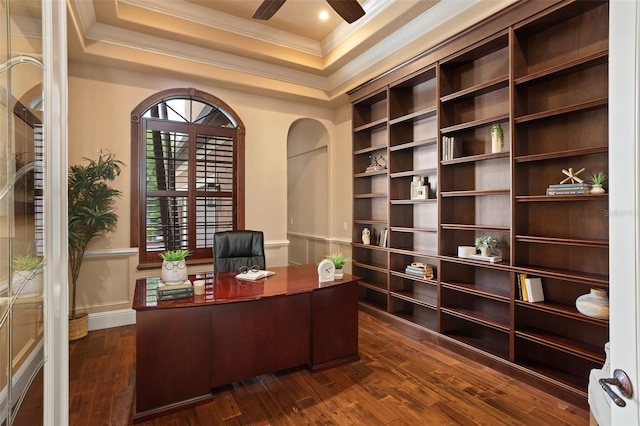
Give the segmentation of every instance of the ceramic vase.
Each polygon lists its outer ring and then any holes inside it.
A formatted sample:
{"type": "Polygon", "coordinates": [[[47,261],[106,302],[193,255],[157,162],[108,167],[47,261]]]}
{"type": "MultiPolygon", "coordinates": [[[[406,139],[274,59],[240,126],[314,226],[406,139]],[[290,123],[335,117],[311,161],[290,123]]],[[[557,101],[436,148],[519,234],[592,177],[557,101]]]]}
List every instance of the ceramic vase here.
{"type": "Polygon", "coordinates": [[[161,275],[161,279],[164,284],[169,285],[175,285],[180,284],[187,280],[188,276],[187,271],[186,264],[184,260],[178,261],[163,261],[161,275]]]}
{"type": "Polygon", "coordinates": [[[592,288],[589,293],[579,296],[576,301],[576,307],[580,313],[590,317],[602,319],[609,319],[609,302],[606,290],[600,289],[592,288]]]}
{"type": "Polygon", "coordinates": [[[362,232],[362,240],[363,244],[368,245],[370,244],[370,231],[368,228],[364,228],[362,232]]]}
{"type": "Polygon", "coordinates": [[[591,188],[590,193],[595,194],[601,194],[605,193],[605,191],[601,184],[595,184],[591,186],[591,188]]]}
{"type": "Polygon", "coordinates": [[[483,248],[480,250],[483,257],[487,257],[491,256],[492,250],[490,247],[485,247],[487,248],[483,248]]]}
{"type": "Polygon", "coordinates": [[[340,269],[336,269],[334,275],[334,279],[343,279],[344,277],[343,269],[341,267],[340,269]]]}
{"type": "Polygon", "coordinates": [[[492,153],[498,153],[502,151],[502,142],[496,133],[492,133],[491,138],[492,153]]]}

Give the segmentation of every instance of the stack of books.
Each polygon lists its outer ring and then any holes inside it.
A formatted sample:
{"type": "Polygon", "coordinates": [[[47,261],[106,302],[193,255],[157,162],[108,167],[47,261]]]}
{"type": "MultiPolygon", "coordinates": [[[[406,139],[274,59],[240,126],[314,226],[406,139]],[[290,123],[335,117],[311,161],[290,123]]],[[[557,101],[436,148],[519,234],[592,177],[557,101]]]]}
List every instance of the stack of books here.
{"type": "Polygon", "coordinates": [[[546,191],[546,195],[559,195],[582,194],[588,194],[590,190],[590,185],[583,183],[569,183],[565,184],[550,184],[546,191]]]}
{"type": "Polygon", "coordinates": [[[158,300],[172,300],[193,297],[194,295],[194,289],[192,283],[188,280],[181,284],[173,285],[160,284],[157,290],[157,294],[158,300]]]}
{"type": "Polygon", "coordinates": [[[425,268],[423,267],[419,267],[408,265],[407,265],[405,269],[405,273],[412,275],[418,276],[422,278],[424,277],[425,273],[425,268]]]}
{"type": "Polygon", "coordinates": [[[501,256],[492,255],[488,256],[483,256],[479,254],[471,254],[470,259],[488,262],[493,263],[497,263],[502,261],[502,260],[501,256]]]}

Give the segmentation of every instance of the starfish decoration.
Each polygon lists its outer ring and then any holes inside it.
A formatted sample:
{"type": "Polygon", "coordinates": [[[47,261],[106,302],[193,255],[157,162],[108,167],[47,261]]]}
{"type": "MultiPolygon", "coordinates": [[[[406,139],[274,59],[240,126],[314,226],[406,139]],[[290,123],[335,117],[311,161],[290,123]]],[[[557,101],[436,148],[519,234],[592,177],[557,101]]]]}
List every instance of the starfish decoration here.
{"type": "Polygon", "coordinates": [[[560,182],[560,184],[563,184],[571,180],[572,183],[581,183],[585,182],[580,178],[577,176],[586,169],[582,168],[576,172],[573,171],[573,168],[569,168],[568,170],[563,168],[562,173],[567,176],[565,179],[560,182]]]}

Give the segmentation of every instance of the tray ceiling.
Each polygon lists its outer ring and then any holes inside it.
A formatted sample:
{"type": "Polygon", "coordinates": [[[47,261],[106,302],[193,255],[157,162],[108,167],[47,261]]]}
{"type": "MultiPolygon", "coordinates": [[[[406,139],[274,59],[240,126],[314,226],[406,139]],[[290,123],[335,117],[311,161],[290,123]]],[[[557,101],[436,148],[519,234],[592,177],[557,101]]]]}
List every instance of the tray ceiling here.
{"type": "Polygon", "coordinates": [[[515,0],[359,0],[366,12],[365,16],[352,24],[347,24],[329,7],[325,0],[288,0],[268,22],[251,19],[261,0],[67,0],[69,7],[69,60],[139,70],[154,70],[195,80],[280,97],[324,103],[344,102],[346,92],[482,19],[511,4],[515,0]],[[321,9],[329,13],[329,20],[320,21],[317,16],[321,9]]]}

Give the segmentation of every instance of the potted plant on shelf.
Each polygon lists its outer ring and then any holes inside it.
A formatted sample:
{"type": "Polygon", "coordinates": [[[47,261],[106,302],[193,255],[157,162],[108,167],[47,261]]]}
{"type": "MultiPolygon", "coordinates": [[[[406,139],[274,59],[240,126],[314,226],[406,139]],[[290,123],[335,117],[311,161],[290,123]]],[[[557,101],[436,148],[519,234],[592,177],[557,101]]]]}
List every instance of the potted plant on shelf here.
{"type": "Polygon", "coordinates": [[[188,277],[185,258],[191,254],[188,249],[177,249],[173,250],[166,250],[158,255],[163,259],[161,274],[161,279],[164,284],[171,285],[175,285],[180,284],[187,280],[188,277]]]}
{"type": "Polygon", "coordinates": [[[603,171],[599,171],[599,172],[590,176],[590,184],[591,186],[590,193],[595,194],[600,194],[605,193],[605,188],[604,190],[603,185],[607,180],[607,175],[603,171]]]}
{"type": "Polygon", "coordinates": [[[101,154],[97,160],[84,159],[88,164],[70,166],[68,181],[68,247],[72,289],[71,308],[69,323],[69,340],[77,340],[87,335],[87,313],[77,314],[76,307],[77,283],[86,248],[90,241],[98,237],[104,237],[109,233],[115,231],[117,227],[118,217],[115,211],[115,199],[121,195],[120,191],[109,186],[108,182],[114,181],[121,171],[122,162],[118,160],[111,154],[105,155],[101,154]]]}
{"type": "Polygon", "coordinates": [[[45,262],[43,258],[39,256],[27,255],[20,255],[14,257],[12,261],[13,268],[12,283],[12,293],[17,295],[17,297],[22,298],[40,296],[43,292],[43,274],[42,272],[45,262]]]}
{"type": "Polygon", "coordinates": [[[496,153],[501,152],[504,145],[504,133],[500,123],[493,123],[490,130],[491,138],[492,153],[496,153]]]}
{"type": "Polygon", "coordinates": [[[352,259],[346,257],[340,252],[335,252],[325,257],[334,264],[336,271],[335,269],[334,279],[341,279],[344,277],[343,268],[346,263],[352,259]]]}
{"type": "Polygon", "coordinates": [[[491,256],[492,250],[493,248],[497,247],[497,240],[491,236],[485,235],[475,238],[475,247],[480,251],[482,256],[487,257],[491,256]]]}

